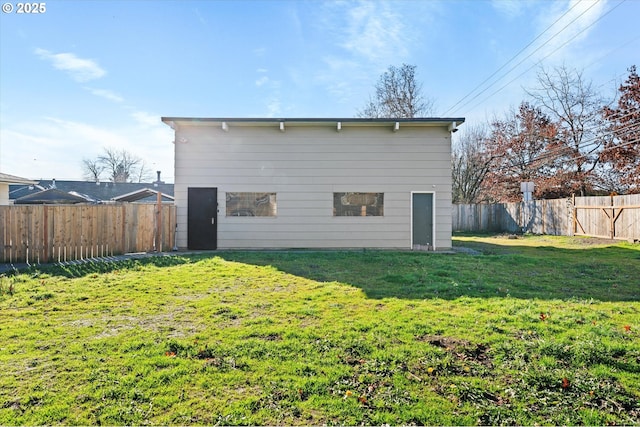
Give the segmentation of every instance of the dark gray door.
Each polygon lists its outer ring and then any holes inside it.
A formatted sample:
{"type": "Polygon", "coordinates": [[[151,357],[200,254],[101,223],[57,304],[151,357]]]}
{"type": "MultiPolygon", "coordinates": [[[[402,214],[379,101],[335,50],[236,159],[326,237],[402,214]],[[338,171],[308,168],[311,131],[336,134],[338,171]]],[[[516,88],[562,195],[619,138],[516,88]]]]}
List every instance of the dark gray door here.
{"type": "Polygon", "coordinates": [[[217,249],[217,188],[188,188],[188,249],[213,250],[217,249]]]}
{"type": "Polygon", "coordinates": [[[413,226],[412,241],[412,245],[434,246],[433,225],[433,193],[414,193],[412,196],[412,222],[413,226]]]}

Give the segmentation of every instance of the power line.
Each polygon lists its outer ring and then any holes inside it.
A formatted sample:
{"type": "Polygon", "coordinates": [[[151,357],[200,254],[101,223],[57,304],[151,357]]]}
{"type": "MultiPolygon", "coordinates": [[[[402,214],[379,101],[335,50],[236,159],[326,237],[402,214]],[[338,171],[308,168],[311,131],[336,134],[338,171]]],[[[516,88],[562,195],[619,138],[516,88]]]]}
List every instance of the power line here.
{"type": "MultiPolygon", "coordinates": [[[[582,141],[575,147],[565,146],[561,146],[550,149],[542,153],[538,156],[530,159],[518,166],[527,166],[533,163],[547,159],[552,160],[578,152],[584,151],[587,147],[594,146],[594,150],[605,142],[601,134],[582,141]]],[[[617,129],[612,133],[615,137],[619,138],[628,136],[640,131],[640,123],[632,123],[617,129]]],[[[635,142],[631,141],[626,143],[614,145],[606,148],[601,151],[609,150],[629,145],[635,142]]],[[[595,155],[591,152],[574,157],[570,159],[577,159],[584,158],[591,155],[595,155]]],[[[513,165],[504,165],[496,170],[508,170],[513,168],[513,165]]],[[[506,156],[506,153],[495,157],[501,158],[506,156]]],[[[631,113],[622,117],[630,115],[631,113]]]]}
{"type": "Polygon", "coordinates": [[[466,95],[447,110],[444,114],[445,116],[459,104],[467,98],[474,92],[480,88],[480,87],[494,76],[503,69],[536,41],[577,6],[579,3],[577,2],[563,14],[558,18],[543,31],[524,47],[521,49],[513,56],[499,68],[479,84],[472,90],[466,95]]]}
{"type": "MultiPolygon", "coordinates": [[[[558,147],[540,155],[536,160],[547,158],[558,158],[566,154],[571,154],[566,151],[570,150],[572,153],[583,151],[588,147],[594,146],[596,149],[598,145],[604,144],[605,142],[601,136],[596,136],[592,138],[582,141],[575,147],[558,147]]],[[[619,130],[626,130],[623,132],[616,132],[615,135],[619,138],[622,136],[628,136],[640,130],[640,125],[636,124],[633,124],[619,130]]],[[[592,152],[582,155],[584,156],[591,155],[592,152]]],[[[619,144],[613,148],[623,145],[619,144]]],[[[571,157],[573,159],[579,157],[571,157]]]]}
{"type": "MultiPolygon", "coordinates": [[[[640,122],[632,122],[616,129],[610,130],[605,126],[597,125],[597,124],[590,127],[587,127],[582,130],[582,134],[596,134],[595,136],[581,140],[576,148],[578,150],[586,148],[588,146],[598,144],[602,142],[603,135],[599,131],[604,130],[617,137],[624,136],[636,131],[640,131],[640,122]]],[[[623,115],[612,117],[616,120],[621,120],[637,114],[637,112],[633,111],[623,115]]],[[[558,147],[545,152],[547,153],[555,151],[553,150],[560,151],[565,150],[565,147],[558,147]]],[[[481,139],[488,139],[487,136],[481,139]]],[[[556,136],[555,140],[560,140],[556,136]]]]}
{"type": "MultiPolygon", "coordinates": [[[[602,144],[603,142],[597,137],[585,142],[581,147],[577,147],[575,151],[572,147],[558,147],[526,161],[518,165],[504,165],[496,169],[498,171],[504,171],[515,170],[516,167],[525,167],[541,161],[546,161],[540,166],[547,164],[552,160],[554,160],[572,153],[566,152],[569,150],[572,152],[583,150],[587,146],[602,144]]],[[[618,144],[603,148],[598,154],[608,151],[635,144],[640,143],[640,139],[637,139],[618,144]]],[[[634,124],[626,128],[627,130],[621,134],[618,133],[617,137],[630,135],[637,131],[640,131],[640,125],[634,124]],[[633,129],[628,129],[629,127],[633,127],[633,129]]],[[[589,157],[596,154],[590,153],[586,153],[571,158],[572,161],[589,157]]]]}
{"type": "MultiPolygon", "coordinates": [[[[610,147],[605,147],[600,153],[605,152],[603,151],[608,151],[621,148],[626,146],[631,145],[638,143],[640,143],[640,139],[635,139],[622,144],[615,145],[610,147]]],[[[589,155],[587,154],[583,155],[577,156],[576,157],[572,157],[572,160],[576,160],[578,159],[585,158],[589,155]]]]}
{"type": "MultiPolygon", "coordinates": [[[[640,35],[637,35],[637,36],[610,50],[603,55],[601,56],[597,59],[585,66],[584,69],[586,69],[600,62],[605,58],[618,50],[623,48],[639,39],[640,39],[640,35]]],[[[614,79],[610,81],[614,81],[616,79],[614,79]]]]}
{"type": "MultiPolygon", "coordinates": [[[[501,91],[535,67],[537,66],[544,60],[556,52],[551,52],[545,56],[514,78],[497,90],[472,107],[471,109],[474,109],[480,105],[493,96],[501,91]]],[[[593,26],[602,19],[622,4],[627,0],[622,0],[616,5],[610,9],[589,25],[580,31],[560,46],[557,48],[560,49],[565,46],[571,42],[581,34],[593,26]]],[[[463,105],[466,105],[474,99],[493,85],[491,85],[477,95],[468,102],[463,105]]],[[[520,65],[521,61],[518,65],[520,65]]]]}
{"type": "MultiPolygon", "coordinates": [[[[488,86],[466,102],[462,104],[461,108],[467,105],[491,88],[534,54],[544,47],[552,40],[565,30],[597,4],[595,2],[575,18],[554,34],[547,40],[539,46],[501,76],[488,86]]],[[[483,102],[503,89],[514,81],[514,79],[482,101],[483,102]]],[[[604,16],[607,14],[604,14],[592,24],[580,32],[568,41],[572,41],[575,37],[583,32],[604,16]]],[[[518,78],[531,69],[532,67],[516,77],[518,78]]],[[[543,59],[547,59],[545,58],[551,55],[546,55],[543,59]]],[[[622,0],[618,5],[625,1],[626,0],[622,0]]],[[[568,43],[566,43],[561,46],[562,47],[568,43]]],[[[575,7],[579,3],[576,3],[575,7]]],[[[542,61],[541,59],[538,63],[542,61]]]]}
{"type": "MultiPolygon", "coordinates": [[[[567,149],[573,151],[573,152],[583,150],[590,146],[602,144],[604,141],[601,135],[597,135],[592,138],[590,138],[580,142],[575,148],[566,146],[554,148],[544,153],[539,156],[540,159],[546,157],[559,157],[561,155],[555,156],[554,152],[560,152],[561,154],[567,151],[567,149]]],[[[630,135],[637,131],[640,131],[640,124],[636,123],[633,123],[616,130],[613,135],[619,138],[625,136],[630,135]]]]}

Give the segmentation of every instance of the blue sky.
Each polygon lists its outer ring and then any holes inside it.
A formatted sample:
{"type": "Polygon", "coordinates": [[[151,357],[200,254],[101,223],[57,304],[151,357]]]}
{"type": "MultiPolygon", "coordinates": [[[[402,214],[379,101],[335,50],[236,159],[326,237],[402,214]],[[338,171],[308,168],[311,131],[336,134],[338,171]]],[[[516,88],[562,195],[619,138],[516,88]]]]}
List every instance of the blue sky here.
{"type": "Polygon", "coordinates": [[[173,132],[159,120],[163,116],[224,117],[353,117],[364,106],[380,74],[391,65],[414,64],[425,94],[435,100],[435,116],[466,117],[466,126],[484,122],[518,104],[525,96],[523,88],[534,87],[537,68],[564,65],[578,69],[606,96],[614,96],[616,87],[626,78],[629,65],[640,65],[640,0],[558,0],[294,1],[242,0],[238,1],[100,0],[48,0],[43,14],[16,14],[17,2],[0,0],[14,9],[0,14],[0,171],[33,179],[82,179],[81,159],[97,157],[103,147],[124,148],[143,158],[151,171],[161,170],[164,179],[173,182],[173,132]],[[511,59],[507,66],[481,87],[477,86],[511,59]],[[531,45],[513,60],[518,52],[533,41],[531,45]]]}

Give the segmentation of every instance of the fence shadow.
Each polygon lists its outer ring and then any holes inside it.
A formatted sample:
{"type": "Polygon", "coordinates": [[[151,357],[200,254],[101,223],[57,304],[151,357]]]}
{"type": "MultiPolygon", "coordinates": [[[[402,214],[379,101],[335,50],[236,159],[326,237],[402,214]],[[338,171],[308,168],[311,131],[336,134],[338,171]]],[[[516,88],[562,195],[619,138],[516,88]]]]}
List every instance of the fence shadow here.
{"type": "Polygon", "coordinates": [[[338,282],[360,288],[371,299],[393,298],[423,300],[437,298],[451,300],[462,297],[485,298],[505,298],[558,300],[640,301],[640,251],[619,246],[583,249],[562,249],[551,247],[506,246],[483,244],[474,246],[482,255],[464,253],[443,254],[392,251],[314,252],[297,251],[285,252],[224,252],[217,254],[226,260],[256,265],[269,265],[287,273],[321,282],[338,282]]]}
{"type": "Polygon", "coordinates": [[[117,270],[128,269],[139,269],[145,266],[166,267],[184,264],[194,262],[190,257],[184,256],[160,254],[160,255],[151,254],[143,256],[137,254],[132,256],[128,255],[79,260],[62,263],[43,264],[28,266],[23,266],[19,269],[7,269],[3,272],[0,272],[0,276],[9,276],[17,274],[26,274],[30,275],[42,273],[54,276],[61,276],[67,278],[77,278],[95,274],[109,273],[117,270]]]}

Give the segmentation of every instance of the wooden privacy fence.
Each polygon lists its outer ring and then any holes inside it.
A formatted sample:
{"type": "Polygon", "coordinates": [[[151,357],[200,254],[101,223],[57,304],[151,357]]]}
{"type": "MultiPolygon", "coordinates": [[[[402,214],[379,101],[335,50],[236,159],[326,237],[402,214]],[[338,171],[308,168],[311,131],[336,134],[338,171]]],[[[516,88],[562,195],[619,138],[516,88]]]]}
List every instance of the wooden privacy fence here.
{"type": "Polygon", "coordinates": [[[175,239],[176,209],[174,205],[163,204],[160,213],[160,227],[158,227],[158,210],[156,204],[132,204],[126,203],[111,205],[22,205],[0,206],[0,262],[7,263],[19,262],[38,263],[67,261],[135,252],[144,252],[156,250],[167,251],[173,248],[175,239]]]}
{"type": "Polygon", "coordinates": [[[572,235],[583,235],[615,239],[616,238],[634,240],[640,240],[640,194],[633,195],[600,197],[576,197],[573,202],[572,221],[572,235]]]}
{"type": "Polygon", "coordinates": [[[463,204],[453,205],[453,230],[469,232],[529,232],[537,234],[562,235],[582,235],[615,239],[640,240],[640,194],[635,195],[615,196],[578,197],[569,199],[535,200],[530,202],[487,204],[463,204]]]}

